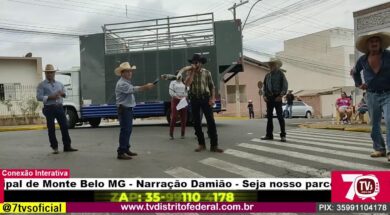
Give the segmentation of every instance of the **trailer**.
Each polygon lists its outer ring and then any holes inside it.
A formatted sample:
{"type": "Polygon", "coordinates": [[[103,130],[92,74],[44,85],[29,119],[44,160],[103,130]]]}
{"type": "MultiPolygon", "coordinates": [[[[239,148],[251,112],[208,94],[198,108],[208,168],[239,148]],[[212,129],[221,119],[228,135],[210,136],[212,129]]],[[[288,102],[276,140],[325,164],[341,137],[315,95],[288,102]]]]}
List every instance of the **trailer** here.
{"type": "MultiPolygon", "coordinates": [[[[212,13],[201,14],[121,23],[107,24],[102,27],[104,33],[80,36],[80,67],[58,72],[56,78],[64,83],[68,97],[63,101],[69,129],[88,121],[93,128],[99,126],[102,118],[117,118],[117,108],[115,104],[115,86],[118,79],[113,70],[122,62],[127,61],[137,66],[132,82],[136,85],[152,82],[163,74],[173,74],[182,67],[188,65],[188,61],[195,52],[207,57],[208,62],[204,67],[211,71],[216,88],[216,104],[213,111],[218,112],[225,110],[221,103],[219,91],[220,82],[226,81],[242,70],[241,60],[242,52],[241,23],[233,20],[215,21],[212,13]],[[223,79],[226,73],[232,73],[228,79],[223,79]]],[[[170,108],[169,81],[160,81],[153,90],[135,94],[137,104],[134,110],[134,118],[141,118],[166,116],[169,124],[170,108]]],[[[187,121],[192,122],[191,118],[187,121]]]]}

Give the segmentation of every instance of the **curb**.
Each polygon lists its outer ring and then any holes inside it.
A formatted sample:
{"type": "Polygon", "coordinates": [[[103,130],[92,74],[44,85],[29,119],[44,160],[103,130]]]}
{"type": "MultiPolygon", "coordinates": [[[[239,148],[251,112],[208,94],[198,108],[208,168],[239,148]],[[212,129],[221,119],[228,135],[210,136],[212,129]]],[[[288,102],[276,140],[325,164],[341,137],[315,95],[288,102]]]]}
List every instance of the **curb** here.
{"type": "MultiPolygon", "coordinates": [[[[0,126],[0,132],[17,131],[35,130],[43,130],[47,129],[46,125],[25,125],[21,126],[0,126]]],[[[56,127],[57,129],[57,124],[56,127]]]]}
{"type": "MultiPolygon", "coordinates": [[[[321,124],[323,125],[307,124],[302,124],[298,126],[301,128],[309,128],[320,129],[339,130],[344,131],[359,132],[363,132],[370,133],[371,131],[371,127],[347,127],[340,125],[327,125],[321,124]]],[[[382,133],[386,133],[386,128],[382,127],[382,133]]]]}
{"type": "Polygon", "coordinates": [[[215,119],[222,120],[249,120],[249,118],[247,117],[238,117],[230,116],[232,117],[228,116],[217,116],[219,117],[215,117],[215,119]]]}

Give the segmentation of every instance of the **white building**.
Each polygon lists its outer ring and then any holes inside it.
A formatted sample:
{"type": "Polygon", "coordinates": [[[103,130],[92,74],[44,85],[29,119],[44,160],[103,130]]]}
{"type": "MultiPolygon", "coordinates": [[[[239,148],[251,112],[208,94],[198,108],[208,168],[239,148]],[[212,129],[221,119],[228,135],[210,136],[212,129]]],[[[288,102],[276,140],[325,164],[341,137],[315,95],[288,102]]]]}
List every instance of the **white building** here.
{"type": "Polygon", "coordinates": [[[289,88],[295,91],[304,90],[327,89],[337,86],[354,86],[353,81],[350,75],[350,70],[354,63],[354,41],[353,37],[354,33],[353,29],[337,28],[334,28],[284,41],[284,51],[275,54],[283,61],[283,68],[287,71],[286,76],[289,82],[289,88]]]}
{"type": "Polygon", "coordinates": [[[0,73],[1,77],[0,82],[0,116],[21,115],[29,111],[29,107],[34,103],[37,85],[42,81],[42,60],[38,57],[0,57],[0,73]]]}

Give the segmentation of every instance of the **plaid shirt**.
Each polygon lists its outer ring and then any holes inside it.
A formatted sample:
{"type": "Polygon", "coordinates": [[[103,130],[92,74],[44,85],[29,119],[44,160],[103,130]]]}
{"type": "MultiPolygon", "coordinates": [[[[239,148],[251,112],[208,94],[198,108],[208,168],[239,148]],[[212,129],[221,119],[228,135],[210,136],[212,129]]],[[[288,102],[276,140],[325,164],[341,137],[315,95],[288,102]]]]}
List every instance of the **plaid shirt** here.
{"type": "MultiPolygon", "coordinates": [[[[201,68],[200,72],[195,72],[194,76],[193,81],[190,86],[189,95],[190,98],[199,98],[210,97],[215,88],[215,87],[214,83],[212,79],[211,72],[203,68],[201,68]]],[[[183,68],[184,69],[187,67],[183,68]]]]}

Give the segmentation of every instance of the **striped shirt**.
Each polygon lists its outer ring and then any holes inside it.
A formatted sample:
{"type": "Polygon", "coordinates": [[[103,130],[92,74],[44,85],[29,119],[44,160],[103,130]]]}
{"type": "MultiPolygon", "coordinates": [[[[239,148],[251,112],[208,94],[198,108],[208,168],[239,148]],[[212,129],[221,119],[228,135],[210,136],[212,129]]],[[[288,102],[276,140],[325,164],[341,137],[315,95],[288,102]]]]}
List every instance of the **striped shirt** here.
{"type": "MultiPolygon", "coordinates": [[[[190,86],[189,95],[190,98],[195,98],[210,97],[215,88],[215,87],[211,74],[212,73],[204,68],[201,68],[200,72],[195,72],[194,76],[193,81],[190,86]]],[[[182,74],[184,72],[188,72],[191,68],[192,67],[188,66],[183,68],[179,71],[179,74],[182,74]]]]}

